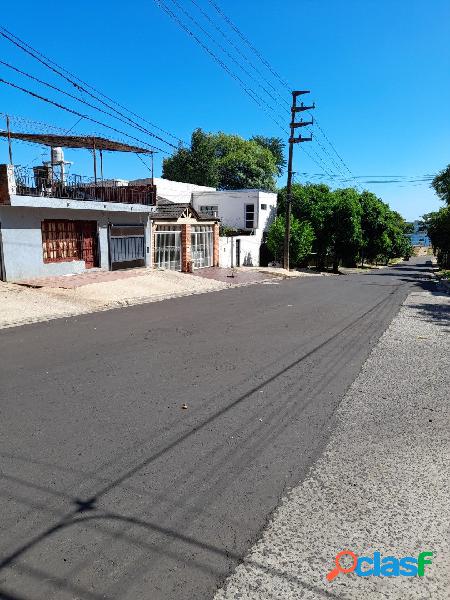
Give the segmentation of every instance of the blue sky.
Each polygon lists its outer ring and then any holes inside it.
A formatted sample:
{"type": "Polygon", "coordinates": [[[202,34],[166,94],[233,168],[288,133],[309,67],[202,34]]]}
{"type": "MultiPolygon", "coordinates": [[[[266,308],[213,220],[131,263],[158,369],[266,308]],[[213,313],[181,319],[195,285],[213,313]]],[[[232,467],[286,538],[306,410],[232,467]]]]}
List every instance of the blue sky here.
{"type": "MultiPolygon", "coordinates": [[[[450,162],[450,0],[287,0],[277,3],[267,0],[216,0],[219,5],[277,71],[292,87],[309,90],[317,105],[316,116],[322,128],[352,172],[362,182],[402,177],[402,183],[362,183],[410,220],[441,206],[428,184],[408,180],[435,173],[450,162]]],[[[247,137],[256,134],[283,136],[282,130],[201,47],[150,0],[129,2],[80,0],[42,11],[30,0],[20,0],[3,11],[2,25],[32,46],[107,95],[158,126],[186,141],[194,128],[235,133],[247,137]]],[[[1,112],[68,129],[76,123],[77,118],[0,83],[1,112]]],[[[324,163],[329,173],[346,170],[318,130],[313,143],[296,145],[294,167],[300,182],[325,173],[324,163]],[[304,153],[304,149],[319,161],[319,167],[304,153]]],[[[195,0],[264,76],[266,89],[276,88],[276,120],[290,120],[281,97],[290,102],[289,93],[220,17],[208,0],[195,0]]],[[[36,91],[152,144],[152,138],[28,80],[0,64],[0,77],[36,91]]],[[[76,94],[72,87],[2,38],[0,42],[0,59],[76,94]]],[[[149,170],[134,156],[108,154],[105,158],[105,177],[145,177],[149,170]]],[[[171,0],[163,0],[251,88],[255,83],[181,13],[171,0]]],[[[35,164],[41,161],[42,149],[24,144],[14,143],[14,163],[35,164]]],[[[74,161],[71,172],[92,175],[91,161],[85,152],[66,150],[66,159],[74,161]]],[[[189,0],[176,0],[223,44],[227,43],[189,0]]],[[[121,136],[84,120],[72,132],[121,136]]],[[[226,47],[261,82],[260,76],[230,46],[226,47]]],[[[7,161],[7,145],[2,141],[0,161],[7,161]]],[[[159,176],[162,153],[155,158],[155,174],[159,176]]],[[[260,88],[254,88],[270,103],[275,104],[260,88]]],[[[26,127],[25,123],[13,119],[13,125],[26,127]]],[[[170,146],[153,141],[170,152],[170,146]]],[[[153,130],[170,142],[174,139],[153,130]]]]}

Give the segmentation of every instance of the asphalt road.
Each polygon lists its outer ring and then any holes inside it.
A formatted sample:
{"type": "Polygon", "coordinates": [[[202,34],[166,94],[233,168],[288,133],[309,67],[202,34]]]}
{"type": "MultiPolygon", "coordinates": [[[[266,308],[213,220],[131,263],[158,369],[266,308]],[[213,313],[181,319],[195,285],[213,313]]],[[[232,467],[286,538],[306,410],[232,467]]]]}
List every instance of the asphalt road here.
{"type": "Polygon", "coordinates": [[[273,285],[256,285],[4,330],[0,334],[0,466],[0,597],[8,600],[209,599],[259,535],[273,509],[287,489],[300,482],[319,456],[333,430],[335,409],[372,348],[414,285],[424,286],[425,258],[372,274],[294,279],[273,285]]]}

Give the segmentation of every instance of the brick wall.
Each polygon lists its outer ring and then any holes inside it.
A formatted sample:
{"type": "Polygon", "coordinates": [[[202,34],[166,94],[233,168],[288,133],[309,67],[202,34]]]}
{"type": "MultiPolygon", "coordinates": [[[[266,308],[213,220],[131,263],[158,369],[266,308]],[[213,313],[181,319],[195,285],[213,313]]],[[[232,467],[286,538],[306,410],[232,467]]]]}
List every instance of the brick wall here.
{"type": "Polygon", "coordinates": [[[16,194],[14,174],[14,169],[12,165],[6,164],[0,164],[0,204],[9,205],[10,203],[10,194],[16,194]]]}
{"type": "Polygon", "coordinates": [[[183,224],[181,227],[181,262],[182,272],[190,272],[191,254],[191,228],[190,224],[183,224]]]}
{"type": "Polygon", "coordinates": [[[213,266],[218,268],[219,264],[219,224],[215,223],[213,227],[213,266]]]}

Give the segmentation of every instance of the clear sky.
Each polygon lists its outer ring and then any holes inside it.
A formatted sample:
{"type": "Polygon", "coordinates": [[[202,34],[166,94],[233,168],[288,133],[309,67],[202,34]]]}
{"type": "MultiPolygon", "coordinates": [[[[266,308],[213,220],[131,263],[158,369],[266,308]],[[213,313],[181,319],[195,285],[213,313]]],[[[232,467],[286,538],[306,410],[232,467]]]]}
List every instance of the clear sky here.
{"type": "MultiPolygon", "coordinates": [[[[441,206],[427,182],[410,181],[437,172],[450,162],[450,0],[286,0],[280,3],[267,0],[215,0],[282,78],[297,89],[309,89],[318,109],[314,112],[324,132],[362,187],[371,190],[410,220],[441,206]],[[364,183],[394,179],[395,183],[364,183]]],[[[127,3],[117,0],[82,0],[41,8],[30,0],[10,3],[2,15],[2,26],[96,88],[158,126],[186,141],[195,127],[247,136],[253,135],[286,136],[281,129],[201,47],[151,0],[133,0],[127,3]]],[[[276,121],[290,122],[283,98],[290,103],[289,88],[284,87],[214,9],[209,0],[194,0],[247,58],[243,58],[189,0],[164,0],[167,6],[195,32],[201,40],[227,64],[232,72],[274,107],[276,121]],[[247,74],[181,12],[180,5],[247,69],[247,74]],[[248,73],[273,94],[275,103],[248,73]]],[[[0,83],[0,112],[69,129],[77,122],[77,118],[0,83]]],[[[330,173],[346,169],[318,130],[313,143],[296,145],[294,166],[299,181],[317,180],[317,175],[327,177],[322,162],[330,173]],[[305,150],[319,161],[320,167],[304,154],[305,150]]],[[[0,77],[14,82],[151,143],[152,138],[42,86],[0,65],[0,77]]],[[[0,59],[76,94],[76,90],[1,37],[0,59]]],[[[105,177],[134,178],[148,176],[148,169],[135,155],[105,156],[105,177]]],[[[15,142],[14,163],[35,164],[41,161],[42,149],[15,142]]],[[[66,159],[74,161],[71,172],[92,175],[92,164],[86,152],[66,150],[66,159]]],[[[73,129],[74,133],[96,132],[118,138],[122,136],[84,120],[73,129]]],[[[7,145],[0,143],[0,161],[7,162],[7,145]]],[[[155,175],[160,175],[161,153],[155,158],[155,175]]],[[[152,130],[169,141],[177,143],[159,130],[152,130]]],[[[154,143],[170,152],[171,148],[154,139],[154,143]]],[[[13,120],[13,126],[27,128],[26,124],[13,120]]],[[[28,126],[37,132],[35,123],[28,126]]]]}

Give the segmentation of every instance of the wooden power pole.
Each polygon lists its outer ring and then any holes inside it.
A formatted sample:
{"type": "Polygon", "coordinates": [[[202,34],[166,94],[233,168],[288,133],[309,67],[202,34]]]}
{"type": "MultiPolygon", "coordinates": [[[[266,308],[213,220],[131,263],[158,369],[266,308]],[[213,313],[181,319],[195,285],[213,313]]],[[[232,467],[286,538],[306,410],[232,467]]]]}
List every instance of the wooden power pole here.
{"type": "Polygon", "coordinates": [[[301,95],[309,93],[309,91],[292,91],[292,97],[291,118],[290,129],[289,148],[288,167],[287,188],[285,214],[285,227],[284,250],[284,258],[283,265],[285,269],[289,270],[290,262],[289,250],[290,238],[290,222],[291,212],[292,190],[292,179],[293,173],[292,169],[293,157],[293,148],[294,144],[303,142],[312,141],[312,135],[309,137],[294,137],[296,128],[313,125],[313,120],[309,121],[303,121],[295,122],[296,113],[316,108],[314,103],[310,106],[304,106],[303,102],[297,107],[297,98],[301,95]]]}

